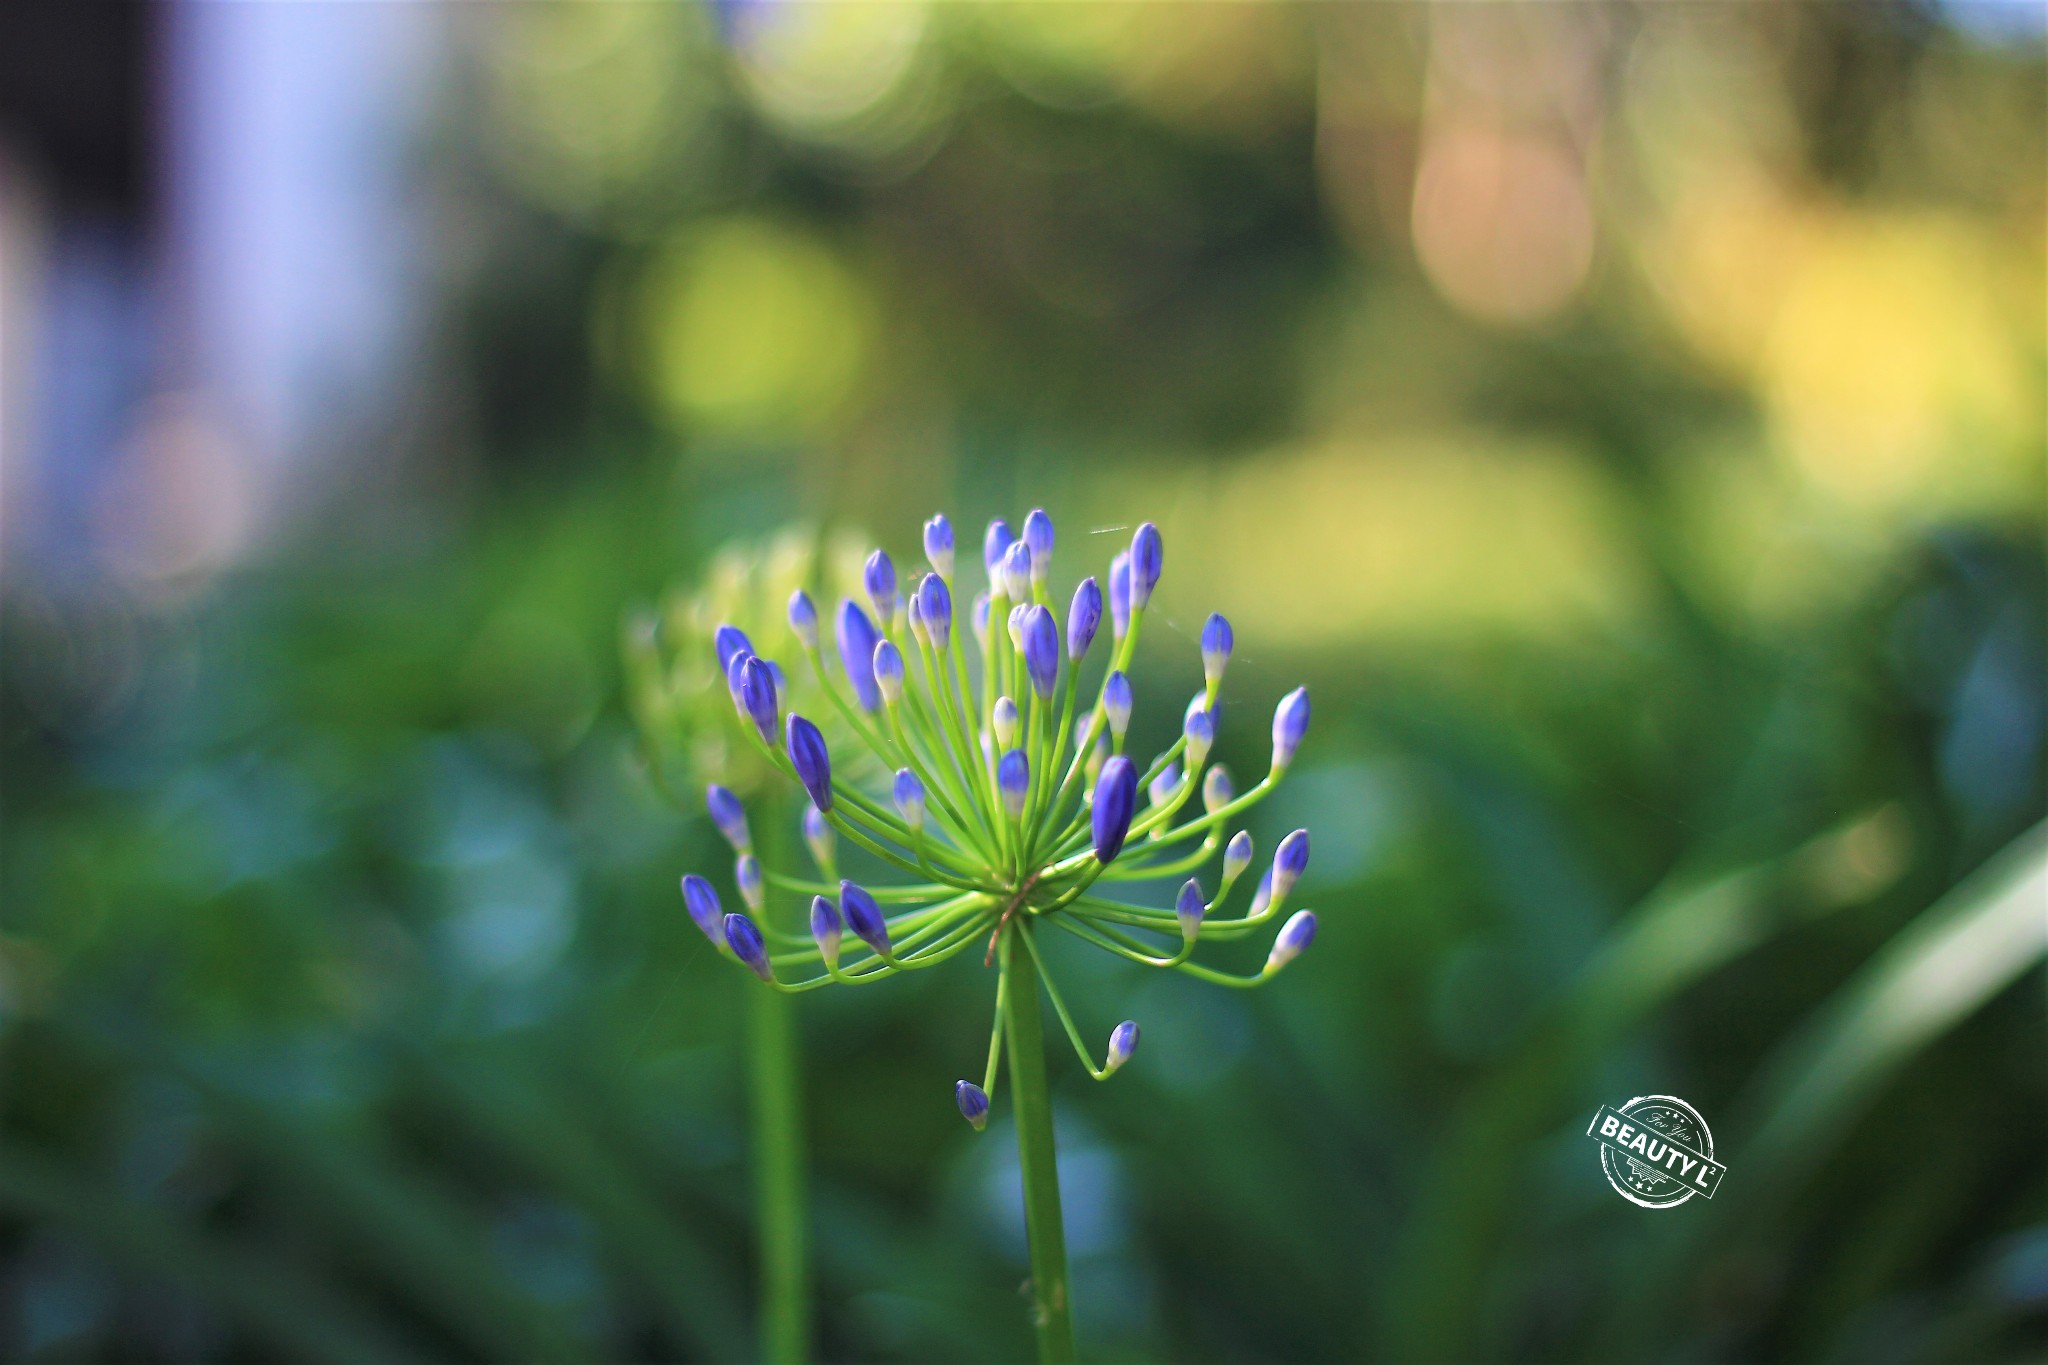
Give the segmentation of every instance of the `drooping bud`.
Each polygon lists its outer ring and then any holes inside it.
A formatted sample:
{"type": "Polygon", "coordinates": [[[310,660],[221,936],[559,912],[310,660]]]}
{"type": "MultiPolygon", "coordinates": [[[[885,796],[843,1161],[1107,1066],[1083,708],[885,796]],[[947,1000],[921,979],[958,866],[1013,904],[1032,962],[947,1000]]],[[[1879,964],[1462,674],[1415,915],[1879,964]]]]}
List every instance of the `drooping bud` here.
{"type": "Polygon", "coordinates": [[[1023,541],[1029,548],[1031,557],[1030,570],[1031,581],[1036,586],[1043,586],[1047,578],[1054,544],[1054,527],[1049,515],[1042,509],[1034,509],[1026,518],[1023,528],[1023,541]]]}
{"type": "Polygon", "coordinates": [[[748,637],[736,627],[729,624],[721,624],[714,633],[714,649],[722,673],[729,673],[733,654],[743,651],[752,654],[753,648],[748,637]]]}
{"type": "Polygon", "coordinates": [[[1282,840],[1276,851],[1273,866],[1272,888],[1275,899],[1284,900],[1308,864],[1310,851],[1309,832],[1305,829],[1296,829],[1282,840]]]}
{"type": "Polygon", "coordinates": [[[952,624],[952,601],[950,591],[945,581],[935,573],[926,575],[919,585],[915,604],[923,620],[925,629],[934,647],[942,651],[950,644],[952,624]]]}
{"type": "Polygon", "coordinates": [[[926,820],[927,796],[925,785],[912,770],[906,768],[896,771],[893,784],[893,797],[897,810],[907,825],[914,831],[922,829],[926,820]]]}
{"type": "Polygon", "coordinates": [[[1001,591],[1003,559],[1016,539],[1006,522],[999,518],[990,522],[984,537],[984,560],[992,593],[1001,591]]]}
{"type": "Polygon", "coordinates": [[[877,621],[885,624],[893,618],[897,603],[897,578],[893,562],[883,550],[875,549],[865,561],[863,573],[864,584],[877,621]]]}
{"type": "Polygon", "coordinates": [[[1067,627],[1067,648],[1069,660],[1077,662],[1085,657],[1099,628],[1103,607],[1102,594],[1095,578],[1091,576],[1082,580],[1072,599],[1067,627]]]}
{"type": "Polygon", "coordinates": [[[1022,818],[1029,789],[1029,763],[1021,750],[1011,749],[1002,755],[997,764],[997,784],[1005,809],[1012,818],[1022,818]]]}
{"type": "Polygon", "coordinates": [[[1020,540],[1013,543],[1006,552],[1001,567],[1004,591],[1013,602],[1029,601],[1032,580],[1032,553],[1028,544],[1020,540]]]}
{"type": "Polygon", "coordinates": [[[989,639],[989,626],[991,607],[991,599],[989,594],[984,592],[976,596],[971,607],[971,621],[977,644],[986,646],[989,639]]]}
{"type": "Polygon", "coordinates": [[[1163,547],[1159,531],[1152,522],[1142,523],[1134,534],[1130,554],[1131,581],[1130,596],[1133,610],[1141,610],[1146,607],[1163,569],[1163,547]]]}
{"type": "Polygon", "coordinates": [[[1212,691],[1219,685],[1234,647],[1234,633],[1227,619],[1219,613],[1210,615],[1205,624],[1201,637],[1201,649],[1205,682],[1212,691]]]}
{"type": "Polygon", "coordinates": [[[977,1131],[983,1131],[986,1126],[990,1103],[986,1092],[978,1085],[970,1081],[963,1079],[956,1082],[955,1094],[956,1104],[962,1116],[977,1131]]]}
{"type": "Polygon", "coordinates": [[[1205,812],[1213,814],[1229,803],[1235,796],[1234,785],[1226,768],[1219,764],[1208,769],[1204,776],[1202,795],[1205,812]]]}
{"type": "Polygon", "coordinates": [[[1164,806],[1174,795],[1182,782],[1182,771],[1180,763],[1176,760],[1167,764],[1148,784],[1148,800],[1151,807],[1164,806]]]}
{"type": "Polygon", "coordinates": [[[830,755],[818,726],[793,711],[786,722],[786,749],[797,777],[811,797],[818,812],[830,812],[833,804],[830,755]]]}
{"type": "Polygon", "coordinates": [[[777,690],[773,676],[766,662],[749,655],[742,664],[740,682],[740,704],[760,734],[763,742],[772,748],[776,741],[780,718],[777,690]]]}
{"type": "Polygon", "coordinates": [[[1302,909],[1289,918],[1278,935],[1270,952],[1265,969],[1269,973],[1276,971],[1298,956],[1312,944],[1317,930],[1317,919],[1313,911],[1302,909]]]}
{"type": "Polygon", "coordinates": [[[773,982],[773,974],[761,933],[748,916],[736,912],[727,915],[724,920],[724,931],[727,944],[737,958],[750,968],[765,982],[773,982]]]}
{"type": "Polygon", "coordinates": [[[873,712],[881,706],[881,695],[873,674],[873,655],[880,635],[861,608],[850,599],[844,599],[836,621],[836,637],[842,664],[861,708],[873,712]]]}
{"type": "Polygon", "coordinates": [[[1225,882],[1234,882],[1250,865],[1255,854],[1255,843],[1247,830],[1236,833],[1226,846],[1223,859],[1222,871],[1225,882]]]}
{"type": "Polygon", "coordinates": [[[1014,702],[1008,696],[1000,696],[992,709],[992,726],[997,744],[1006,750],[1015,744],[1019,728],[1019,712],[1014,702]]]}
{"type": "Polygon", "coordinates": [[[840,909],[847,927],[879,955],[887,955],[890,950],[890,940],[886,921],[877,903],[870,893],[852,881],[842,880],[840,884],[840,909]]]}
{"type": "Polygon", "coordinates": [[[1214,721],[1211,713],[1206,710],[1190,710],[1184,722],[1185,760],[1191,771],[1200,766],[1205,760],[1214,740],[1214,721]]]}
{"type": "Polygon", "coordinates": [[[713,783],[706,790],[706,806],[714,825],[736,852],[748,852],[751,847],[750,832],[744,808],[737,796],[730,789],[713,783]]]}
{"type": "Polygon", "coordinates": [[[1283,698],[1276,708],[1273,725],[1272,770],[1276,773],[1283,772],[1292,761],[1308,727],[1310,712],[1309,696],[1306,687],[1298,687],[1283,698]]]}
{"type": "Polygon", "coordinates": [[[885,638],[877,643],[874,651],[872,667],[876,685],[885,703],[893,706],[900,702],[904,688],[904,661],[900,651],[892,641],[885,638]]]}
{"type": "Polygon", "coordinates": [[[1191,877],[1184,883],[1177,896],[1175,910],[1184,940],[1191,943],[1198,938],[1205,911],[1205,897],[1198,879],[1191,877]]]}
{"type": "Polygon", "coordinates": [[[1105,1075],[1115,1072],[1133,1056],[1139,1043],[1140,1031],[1136,1021],[1126,1020],[1117,1025],[1111,1034],[1104,1071],[1105,1075]]]}
{"type": "Polygon", "coordinates": [[[1128,551],[1120,551],[1112,560],[1109,573],[1109,604],[1111,609],[1114,640],[1121,641],[1128,632],[1131,612],[1130,583],[1130,561],[1128,551]]]}
{"type": "Polygon", "coordinates": [[[821,955],[828,968],[836,968],[839,960],[842,934],[842,919],[829,899],[817,894],[813,899],[810,912],[810,928],[821,955]]]}
{"type": "Polygon", "coordinates": [[[816,648],[818,643],[818,621],[816,607],[806,590],[799,588],[792,592],[788,602],[787,613],[789,624],[793,632],[807,651],[816,648]]]}
{"type": "Polygon", "coordinates": [[[1027,674],[1033,689],[1041,700],[1050,700],[1057,682],[1060,661],[1058,631],[1051,611],[1043,605],[1034,605],[1028,612],[1023,624],[1023,653],[1025,658],[1027,674]]]}
{"type": "Polygon", "coordinates": [[[836,833],[823,815],[813,806],[806,806],[802,816],[802,834],[815,862],[827,876],[833,875],[836,861],[836,833]]]}
{"type": "Polygon", "coordinates": [[[1098,862],[1106,864],[1112,861],[1123,847],[1135,809],[1138,772],[1129,757],[1119,754],[1107,759],[1095,784],[1091,815],[1093,847],[1098,862]]]}
{"type": "Polygon", "coordinates": [[[1110,732],[1119,741],[1124,737],[1130,720],[1133,703],[1132,687],[1128,678],[1122,671],[1109,673],[1104,685],[1102,704],[1110,732]]]}
{"type": "Polygon", "coordinates": [[[950,523],[944,513],[936,514],[925,523],[923,530],[923,543],[926,556],[934,571],[943,579],[950,580],[953,574],[955,558],[955,541],[950,523]]]}
{"type": "Polygon", "coordinates": [[[763,910],[765,902],[765,887],[763,871],[759,861],[750,853],[741,853],[736,860],[734,873],[736,886],[749,909],[757,913],[763,910]]]}
{"type": "Polygon", "coordinates": [[[681,890],[687,910],[696,926],[717,945],[724,946],[725,936],[723,924],[724,913],[716,892],[705,878],[695,874],[685,874],[681,880],[681,890]]]}

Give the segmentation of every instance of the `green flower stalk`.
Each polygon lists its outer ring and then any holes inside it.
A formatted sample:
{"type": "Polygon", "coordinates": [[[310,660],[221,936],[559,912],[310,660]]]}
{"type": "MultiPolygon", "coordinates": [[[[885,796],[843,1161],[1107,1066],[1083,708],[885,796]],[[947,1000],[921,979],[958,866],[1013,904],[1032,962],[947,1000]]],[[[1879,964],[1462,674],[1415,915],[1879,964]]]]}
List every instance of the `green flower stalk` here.
{"type": "Polygon", "coordinates": [[[1134,1020],[1117,1024],[1099,1067],[1048,967],[1042,936],[1063,933],[1134,962],[1237,988],[1260,986],[1313,941],[1316,917],[1304,909],[1286,921],[1262,969],[1246,976],[1195,962],[1197,946],[1256,935],[1278,920],[1308,857],[1307,831],[1290,834],[1246,909],[1225,904],[1252,858],[1249,834],[1235,833],[1212,896],[1204,894],[1198,871],[1223,847],[1229,823],[1272,792],[1290,767],[1309,722],[1305,688],[1283,697],[1274,714],[1272,761],[1266,777],[1240,795],[1221,768],[1206,768],[1233,631],[1216,615],[1201,636],[1205,687],[1188,706],[1179,739],[1141,768],[1123,751],[1136,696],[1128,673],[1165,556],[1158,528],[1146,522],[1109,569],[1113,638],[1092,688],[1083,683],[1106,603],[1093,577],[1075,590],[1063,630],[1050,593],[1053,522],[1034,510],[1020,539],[998,520],[983,538],[988,587],[966,614],[973,638],[956,628],[953,534],[943,515],[924,527],[929,571],[903,596],[889,556],[875,550],[834,613],[833,658],[820,638],[818,609],[801,589],[789,598],[788,638],[802,661],[782,669],[755,651],[765,634],[722,620],[710,632],[741,747],[806,795],[805,828],[817,875],[776,866],[747,847],[745,811],[720,790],[707,803],[745,870],[805,915],[806,933],[738,912],[715,918],[695,877],[687,907],[716,949],[783,994],[878,983],[973,952],[995,969],[994,1016],[981,1082],[956,1081],[955,1104],[976,1131],[987,1123],[1007,1048],[1024,1189],[1040,1354],[1047,1362],[1073,1358],[1070,1303],[1043,1039],[1042,996],[1089,1075],[1101,1081],[1131,1061],[1140,1033],[1134,1020]],[[841,878],[834,860],[841,839],[903,877],[869,887],[841,878]],[[1118,884],[1186,878],[1173,907],[1156,907],[1115,895],[1118,884]]]}

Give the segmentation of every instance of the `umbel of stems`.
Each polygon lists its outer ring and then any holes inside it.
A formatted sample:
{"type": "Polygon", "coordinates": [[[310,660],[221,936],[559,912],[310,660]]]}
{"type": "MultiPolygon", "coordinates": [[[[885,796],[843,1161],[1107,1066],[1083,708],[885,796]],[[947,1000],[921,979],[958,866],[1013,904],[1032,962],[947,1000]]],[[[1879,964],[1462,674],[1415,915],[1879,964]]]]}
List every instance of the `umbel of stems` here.
{"type": "Polygon", "coordinates": [[[719,626],[711,643],[745,743],[808,796],[803,829],[816,871],[764,867],[756,856],[742,803],[722,786],[707,791],[709,813],[736,853],[733,882],[747,910],[728,913],[709,880],[686,875],[682,890],[691,917],[720,950],[781,993],[873,984],[972,952],[996,973],[994,1019],[982,1079],[955,1083],[957,1108],[977,1131],[986,1126],[1007,1045],[1042,1356],[1071,1359],[1070,1309],[1040,1008],[1046,1002],[1088,1074],[1104,1080],[1132,1058],[1140,1033],[1135,1020],[1115,1026],[1099,1066],[1050,972],[1041,939],[1065,934],[1133,962],[1240,989],[1265,983],[1314,940],[1316,916],[1301,909],[1283,921],[1258,972],[1230,972],[1193,960],[1198,945],[1238,941],[1279,920],[1308,859],[1308,831],[1289,833],[1239,910],[1228,903],[1255,858],[1250,833],[1229,826],[1282,782],[1307,731],[1307,690],[1289,692],[1273,711],[1271,760],[1264,778],[1240,794],[1225,769],[1209,765],[1220,689],[1235,640],[1230,623],[1211,615],[1200,637],[1205,685],[1184,708],[1179,738],[1141,767],[1124,749],[1136,696],[1128,673],[1163,564],[1161,535],[1147,522],[1108,567],[1106,593],[1093,576],[1079,582],[1062,622],[1050,594],[1053,523],[1035,510],[1018,537],[997,520],[983,540],[986,586],[956,623],[953,530],[942,515],[925,526],[926,574],[901,593],[893,561],[879,549],[867,558],[860,589],[832,611],[829,653],[817,604],[800,588],[788,602],[789,633],[802,661],[785,670],[733,625],[719,626]],[[838,874],[842,838],[904,879],[863,886],[838,874]],[[808,935],[784,930],[765,911],[770,893],[808,904],[808,935]],[[1170,908],[1120,896],[1118,885],[1185,878],[1170,908]],[[823,708],[795,709],[798,680],[823,708]],[[1221,851],[1213,889],[1200,873],[1221,851]]]}

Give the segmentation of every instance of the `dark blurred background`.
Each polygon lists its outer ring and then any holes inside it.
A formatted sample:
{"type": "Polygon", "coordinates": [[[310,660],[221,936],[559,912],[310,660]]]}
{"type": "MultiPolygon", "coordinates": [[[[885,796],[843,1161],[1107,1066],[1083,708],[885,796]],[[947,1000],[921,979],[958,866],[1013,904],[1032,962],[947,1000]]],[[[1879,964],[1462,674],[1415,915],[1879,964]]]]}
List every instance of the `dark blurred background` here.
{"type": "MultiPolygon", "coordinates": [[[[1317,718],[1297,776],[1253,825],[1262,843],[1309,823],[1323,939],[1280,983],[1252,997],[1077,956],[1069,992],[1090,1020],[1140,1019],[1146,1051],[1108,1087],[1054,1061],[1083,1353],[1099,1360],[2023,1360],[2048,1350],[2044,815],[2044,12],[2040,4],[942,5],[24,4],[0,15],[0,1356],[17,1361],[745,1359],[753,1351],[741,973],[723,968],[679,910],[676,875],[716,860],[706,823],[654,789],[618,693],[621,613],[702,572],[723,542],[801,524],[864,529],[909,562],[923,517],[1055,514],[1060,585],[1101,567],[1138,519],[1161,523],[1168,561],[1144,666],[1157,699],[1194,686],[1194,627],[1214,608],[1238,625],[1220,756],[1257,772],[1270,700],[1306,678],[1317,718]],[[1651,1214],[1614,1196],[1582,1131],[1595,1108],[1653,1091],[1703,1111],[1731,1172],[1717,1200],[1651,1214]]],[[[968,961],[887,990],[803,997],[824,1359],[1019,1359],[1030,1352],[1010,1139],[969,1133],[948,1098],[985,1043],[988,979],[968,961]]]]}

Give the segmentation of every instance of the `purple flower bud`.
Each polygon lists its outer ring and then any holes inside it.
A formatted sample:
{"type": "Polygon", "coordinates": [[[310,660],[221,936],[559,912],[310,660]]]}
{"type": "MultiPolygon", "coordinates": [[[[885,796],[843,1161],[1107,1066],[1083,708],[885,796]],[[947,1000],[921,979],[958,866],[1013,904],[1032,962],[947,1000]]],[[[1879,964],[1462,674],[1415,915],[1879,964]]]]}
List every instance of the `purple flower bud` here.
{"type": "Polygon", "coordinates": [[[1028,602],[1019,602],[1011,607],[1006,620],[1007,633],[1015,650],[1021,654],[1024,648],[1024,624],[1031,607],[1028,602]]]}
{"type": "Polygon", "coordinates": [[[1161,807],[1171,800],[1182,781],[1182,771],[1178,760],[1170,763],[1155,776],[1148,786],[1148,799],[1151,807],[1161,807]]]}
{"type": "Polygon", "coordinates": [[[765,903],[765,888],[763,870],[758,860],[750,853],[741,853],[736,860],[734,876],[737,887],[744,901],[750,909],[758,913],[762,910],[765,903]]]}
{"type": "Polygon", "coordinates": [[[1034,509],[1026,518],[1023,529],[1023,541],[1029,548],[1031,558],[1030,573],[1034,584],[1043,585],[1049,573],[1049,566],[1054,544],[1054,527],[1049,515],[1042,509],[1034,509]]]}
{"type": "Polygon", "coordinates": [[[986,1092],[976,1083],[963,1079],[956,1082],[955,1097],[959,1112],[977,1132],[985,1129],[990,1103],[986,1092]]]}
{"type": "Polygon", "coordinates": [[[1272,885],[1275,898],[1283,901],[1309,863],[1309,832],[1305,829],[1296,829],[1281,841],[1274,858],[1272,885]]]}
{"type": "Polygon", "coordinates": [[[1159,531],[1153,523],[1147,522],[1140,525],[1133,538],[1130,553],[1130,600],[1134,610],[1144,610],[1161,575],[1163,564],[1163,547],[1159,531]]]}
{"type": "Polygon", "coordinates": [[[706,803],[709,814],[715,826],[736,852],[745,852],[751,849],[750,833],[744,808],[735,794],[724,786],[713,784],[706,788],[706,803]]]}
{"type": "Polygon", "coordinates": [[[739,700],[744,711],[754,724],[764,743],[772,748],[775,743],[780,720],[779,703],[773,675],[765,662],[755,657],[746,657],[741,670],[739,700]]]}
{"type": "Polygon", "coordinates": [[[955,559],[955,538],[949,521],[943,513],[936,514],[925,523],[923,530],[923,543],[926,556],[934,571],[943,579],[951,580],[955,559]]]}
{"type": "Polygon", "coordinates": [[[1001,588],[1001,572],[1004,558],[1016,539],[1006,522],[999,518],[990,522],[984,537],[984,559],[992,594],[1001,588]]]}
{"type": "Polygon", "coordinates": [[[930,645],[931,639],[924,622],[923,613],[918,596],[913,592],[908,598],[906,614],[909,628],[914,639],[923,645],[930,645]]]}
{"type": "Polygon", "coordinates": [[[1023,649],[1027,673],[1033,689],[1042,701],[1052,697],[1058,678],[1060,655],[1057,625],[1050,610],[1041,604],[1030,609],[1023,623],[1023,649]]]}
{"type": "Polygon", "coordinates": [[[1002,582],[1005,593],[1014,602],[1029,601],[1032,578],[1032,553],[1028,545],[1021,540],[1013,543],[1006,552],[1001,567],[1002,582]]]}
{"type": "Polygon", "coordinates": [[[971,613],[972,627],[978,644],[986,646],[989,636],[989,627],[991,608],[991,599],[989,594],[984,592],[976,596],[972,604],[971,613]]]}
{"type": "Polygon", "coordinates": [[[747,636],[736,627],[729,624],[721,624],[714,633],[714,648],[721,671],[729,674],[733,655],[741,650],[752,654],[753,648],[747,636]]]}
{"type": "Polygon", "coordinates": [[[1029,763],[1021,750],[1011,749],[1003,754],[997,765],[997,783],[1005,809],[1012,818],[1020,818],[1023,813],[1029,789],[1029,763]]]}
{"type": "Polygon", "coordinates": [[[735,706],[744,718],[747,714],[743,691],[744,671],[745,664],[755,657],[750,649],[742,648],[732,653],[726,666],[726,679],[729,694],[735,706]]]}
{"type": "Polygon", "coordinates": [[[866,710],[875,712],[881,705],[880,692],[873,674],[873,658],[879,634],[859,606],[850,599],[842,601],[836,625],[836,637],[842,664],[860,705],[866,710]]]}
{"type": "Polygon", "coordinates": [[[822,814],[813,806],[807,806],[803,813],[801,823],[803,836],[815,862],[828,877],[833,875],[836,852],[836,833],[822,814]]]}
{"type": "Polygon", "coordinates": [[[1103,709],[1111,733],[1120,741],[1125,735],[1131,715],[1133,703],[1132,687],[1126,675],[1120,671],[1109,673],[1105,681],[1102,700],[1103,709]]]}
{"type": "Polygon", "coordinates": [[[1231,801],[1235,794],[1234,785],[1226,768],[1220,764],[1208,769],[1204,776],[1202,795],[1205,811],[1212,815],[1231,801]]]}
{"type": "Polygon", "coordinates": [[[1019,727],[1018,708],[1008,696],[1000,696],[992,709],[992,726],[996,743],[1006,749],[1015,743],[1019,727]]]}
{"type": "Polygon", "coordinates": [[[886,921],[876,901],[866,890],[854,882],[842,880],[840,884],[840,908],[847,927],[879,955],[886,956],[890,950],[890,940],[886,921]]]}
{"type": "Polygon", "coordinates": [[[830,756],[824,739],[817,726],[797,713],[790,713],[786,726],[786,749],[797,776],[811,797],[818,813],[830,812],[833,802],[830,756]]]}
{"type": "Polygon", "coordinates": [[[1112,560],[1109,573],[1109,601],[1112,617],[1114,639],[1121,641],[1128,631],[1131,611],[1130,584],[1130,558],[1127,551],[1120,551],[1112,560]]]}
{"type": "Polygon", "coordinates": [[[896,771],[893,786],[893,799],[899,814],[913,831],[923,828],[927,811],[927,793],[924,784],[912,770],[907,768],[896,771]]]}
{"type": "Polygon", "coordinates": [[[1184,883],[1177,896],[1175,910],[1185,942],[1194,942],[1198,936],[1205,912],[1205,897],[1198,879],[1191,878],[1184,883]]]}
{"type": "Polygon", "coordinates": [[[1317,930],[1317,920],[1313,911],[1302,910],[1295,913],[1285,924],[1276,939],[1266,964],[1265,971],[1271,973],[1286,965],[1312,944],[1317,930]]]}
{"type": "Polygon", "coordinates": [[[1209,688],[1214,689],[1220,682],[1234,647],[1234,633],[1227,619],[1220,614],[1212,614],[1206,621],[1201,637],[1201,649],[1205,681],[1209,688]]]}
{"type": "Polygon", "coordinates": [[[1272,870],[1269,866],[1255,889],[1248,912],[1250,916],[1257,917],[1266,911],[1272,900],[1272,870]]]}
{"type": "Polygon", "coordinates": [[[884,551],[877,549],[870,554],[864,565],[864,585],[878,621],[885,624],[893,618],[897,602],[897,579],[893,562],[884,551]]]}
{"type": "Polygon", "coordinates": [[[1135,1021],[1126,1020],[1117,1025],[1111,1034],[1104,1071],[1105,1075],[1115,1072],[1133,1056],[1139,1041],[1140,1031],[1135,1021]]]}
{"type": "Polygon", "coordinates": [[[773,973],[760,931],[746,915],[738,912],[725,916],[724,929],[727,945],[740,960],[765,982],[773,982],[773,973]]]}
{"type": "Polygon", "coordinates": [[[809,594],[799,587],[791,593],[788,603],[787,612],[788,622],[793,632],[807,651],[816,648],[818,643],[818,621],[816,608],[809,594]]]}
{"type": "Polygon", "coordinates": [[[1103,607],[1102,594],[1095,578],[1091,576],[1084,579],[1077,588],[1072,600],[1067,628],[1067,647],[1069,660],[1076,662],[1085,657],[1099,628],[1103,607]]]}
{"type": "Polygon", "coordinates": [[[937,573],[925,575],[918,587],[915,604],[923,620],[925,629],[934,647],[943,651],[950,643],[952,623],[952,597],[946,583],[937,573]]]}
{"type": "Polygon", "coordinates": [[[1249,866],[1255,854],[1254,842],[1248,831],[1239,831],[1226,846],[1223,861],[1223,876],[1226,882],[1234,882],[1249,866]]]}
{"type": "Polygon", "coordinates": [[[821,895],[813,896],[810,913],[810,928],[821,955],[828,967],[836,968],[839,960],[842,934],[842,923],[840,915],[829,899],[821,895]]]}
{"type": "Polygon", "coordinates": [[[1200,767],[1214,742],[1214,723],[1211,713],[1206,710],[1192,710],[1187,714],[1184,724],[1184,753],[1186,762],[1190,770],[1200,767]]]}
{"type": "Polygon", "coordinates": [[[723,922],[724,913],[717,894],[706,879],[696,874],[685,874],[681,880],[681,890],[687,910],[696,926],[716,944],[723,946],[725,942],[723,922]]]}
{"type": "Polygon", "coordinates": [[[1308,727],[1310,712],[1309,696],[1306,687],[1298,687],[1283,698],[1276,708],[1273,725],[1272,771],[1283,772],[1292,761],[1308,727]]]}
{"type": "Polygon", "coordinates": [[[1138,773],[1130,758],[1119,754],[1107,759],[1095,784],[1092,805],[1092,831],[1094,852],[1098,862],[1106,864],[1114,860],[1123,847],[1135,809],[1138,773]]]}
{"type": "Polygon", "coordinates": [[[904,684],[904,661],[900,651],[892,641],[885,638],[877,642],[873,655],[872,670],[877,687],[885,702],[893,706],[902,699],[904,684]]]}

